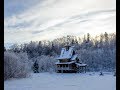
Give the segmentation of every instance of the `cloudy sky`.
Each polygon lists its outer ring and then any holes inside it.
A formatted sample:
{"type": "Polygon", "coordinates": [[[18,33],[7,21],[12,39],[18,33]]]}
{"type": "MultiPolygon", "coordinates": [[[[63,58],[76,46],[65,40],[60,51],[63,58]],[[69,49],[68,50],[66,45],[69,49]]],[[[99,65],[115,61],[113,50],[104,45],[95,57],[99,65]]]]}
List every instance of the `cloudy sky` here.
{"type": "Polygon", "coordinates": [[[4,11],[5,18],[4,23],[4,38],[5,44],[16,43],[22,43],[31,41],[46,40],[44,39],[51,40],[66,35],[72,35],[81,36],[84,34],[89,33],[92,35],[94,35],[106,32],[110,33],[112,32],[116,32],[116,0],[5,0],[4,11]]]}

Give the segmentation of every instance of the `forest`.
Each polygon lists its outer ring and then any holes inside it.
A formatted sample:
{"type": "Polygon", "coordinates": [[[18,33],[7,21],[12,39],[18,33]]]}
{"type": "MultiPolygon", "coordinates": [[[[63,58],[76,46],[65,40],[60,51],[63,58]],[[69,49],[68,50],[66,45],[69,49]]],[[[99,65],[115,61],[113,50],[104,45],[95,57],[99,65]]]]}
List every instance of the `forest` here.
{"type": "Polygon", "coordinates": [[[116,33],[109,33],[109,35],[106,31],[105,33],[101,33],[100,35],[95,35],[97,36],[93,37],[88,33],[83,36],[85,37],[79,37],[71,35],[64,36],[60,38],[57,38],[51,41],[47,40],[39,41],[32,41],[28,43],[24,43],[20,45],[16,44],[13,45],[8,49],[7,50],[5,46],[4,49],[4,78],[5,80],[11,78],[18,78],[25,77],[29,76],[29,73],[34,71],[33,63],[34,64],[36,60],[39,67],[39,69],[38,67],[39,72],[54,72],[55,70],[55,62],[57,61],[56,59],[60,54],[62,46],[63,47],[67,44],[72,45],[70,46],[75,46],[75,50],[81,62],[85,63],[88,65],[87,70],[88,72],[99,71],[107,71],[112,72],[116,70],[116,33]]]}

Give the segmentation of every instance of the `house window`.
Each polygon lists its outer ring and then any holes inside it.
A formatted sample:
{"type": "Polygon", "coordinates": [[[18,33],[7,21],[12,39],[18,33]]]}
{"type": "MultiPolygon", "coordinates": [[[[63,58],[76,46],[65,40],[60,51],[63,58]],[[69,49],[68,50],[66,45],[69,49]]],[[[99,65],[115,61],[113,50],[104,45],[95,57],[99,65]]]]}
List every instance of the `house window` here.
{"type": "Polygon", "coordinates": [[[73,55],[75,55],[75,51],[73,51],[73,55]]]}
{"type": "Polygon", "coordinates": [[[67,52],[69,49],[69,47],[66,47],[67,52]]]}

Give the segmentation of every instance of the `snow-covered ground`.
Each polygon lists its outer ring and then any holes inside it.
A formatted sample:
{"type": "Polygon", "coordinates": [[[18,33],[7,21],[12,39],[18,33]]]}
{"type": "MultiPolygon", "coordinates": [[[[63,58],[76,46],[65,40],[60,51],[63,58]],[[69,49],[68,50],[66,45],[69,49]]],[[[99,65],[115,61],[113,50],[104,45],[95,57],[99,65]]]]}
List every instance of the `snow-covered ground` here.
{"type": "Polygon", "coordinates": [[[114,75],[110,73],[105,73],[104,76],[99,76],[99,73],[95,73],[91,72],[89,73],[84,73],[86,74],[82,73],[62,73],[64,74],[58,73],[43,73],[31,74],[31,77],[22,79],[16,79],[8,80],[4,82],[4,90],[116,90],[116,77],[112,76],[114,75]]]}

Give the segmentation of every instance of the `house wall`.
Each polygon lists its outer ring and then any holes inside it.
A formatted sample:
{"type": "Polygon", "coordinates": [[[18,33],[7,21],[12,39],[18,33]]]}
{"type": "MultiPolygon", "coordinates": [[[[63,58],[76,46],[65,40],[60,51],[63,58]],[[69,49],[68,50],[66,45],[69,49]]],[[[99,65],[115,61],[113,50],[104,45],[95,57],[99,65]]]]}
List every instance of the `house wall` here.
{"type": "Polygon", "coordinates": [[[62,59],[64,60],[58,60],[62,63],[63,62],[69,62],[69,60],[67,59],[62,59]]]}
{"type": "Polygon", "coordinates": [[[76,68],[77,68],[75,63],[71,63],[73,64],[57,64],[57,68],[67,68],[71,69],[76,70],[76,68]]]}
{"type": "Polygon", "coordinates": [[[57,66],[58,68],[61,67],[68,67],[68,64],[58,64],[57,66]]]}
{"type": "Polygon", "coordinates": [[[65,72],[76,72],[81,73],[82,72],[86,72],[86,66],[81,66],[77,67],[75,63],[71,63],[73,64],[57,64],[57,72],[62,72],[60,73],[65,72]]]}

